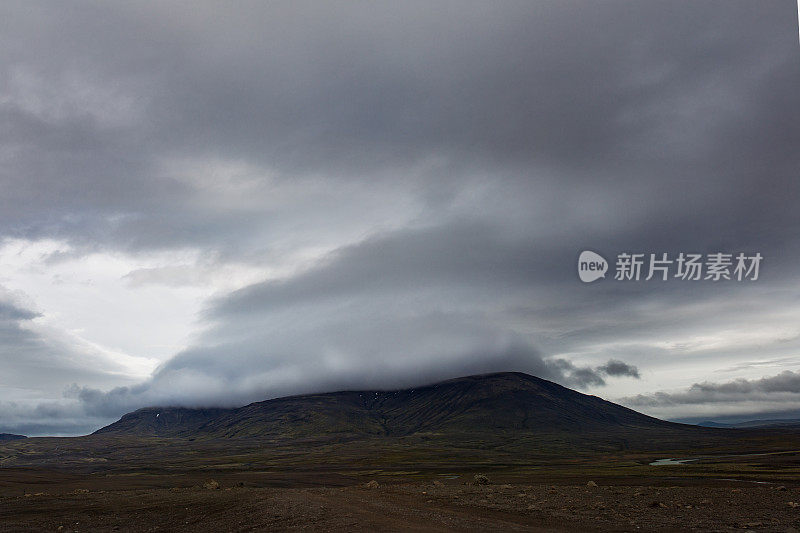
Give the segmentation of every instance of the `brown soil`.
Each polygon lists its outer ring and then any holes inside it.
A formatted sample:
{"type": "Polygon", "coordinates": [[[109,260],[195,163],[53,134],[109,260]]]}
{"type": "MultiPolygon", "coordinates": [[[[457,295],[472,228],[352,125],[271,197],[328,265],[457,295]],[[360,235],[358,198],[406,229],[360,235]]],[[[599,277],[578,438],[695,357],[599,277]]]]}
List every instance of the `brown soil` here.
{"type": "Polygon", "coordinates": [[[651,486],[609,485],[599,481],[597,487],[582,485],[516,484],[464,485],[461,480],[384,483],[369,489],[365,483],[340,487],[294,488],[247,486],[247,482],[221,478],[217,489],[209,478],[126,476],[105,477],[81,476],[23,470],[12,472],[5,470],[0,478],[0,531],[267,531],[280,530],[353,531],[800,531],[800,496],[800,488],[750,483],[735,483],[700,486],[651,486]]]}

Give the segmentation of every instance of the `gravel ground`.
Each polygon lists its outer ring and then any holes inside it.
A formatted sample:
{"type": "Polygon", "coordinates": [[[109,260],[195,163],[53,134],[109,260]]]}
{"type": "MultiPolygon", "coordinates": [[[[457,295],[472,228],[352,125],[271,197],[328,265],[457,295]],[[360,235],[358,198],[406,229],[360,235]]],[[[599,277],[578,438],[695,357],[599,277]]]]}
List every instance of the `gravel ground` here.
{"type": "Polygon", "coordinates": [[[559,485],[469,485],[433,483],[364,484],[335,488],[256,488],[210,484],[191,487],[126,490],[122,488],[97,491],[78,488],[61,493],[56,485],[46,492],[0,495],[0,531],[344,531],[747,531],[800,532],[800,489],[755,484],[739,487],[682,486],[678,487],[559,485]]]}

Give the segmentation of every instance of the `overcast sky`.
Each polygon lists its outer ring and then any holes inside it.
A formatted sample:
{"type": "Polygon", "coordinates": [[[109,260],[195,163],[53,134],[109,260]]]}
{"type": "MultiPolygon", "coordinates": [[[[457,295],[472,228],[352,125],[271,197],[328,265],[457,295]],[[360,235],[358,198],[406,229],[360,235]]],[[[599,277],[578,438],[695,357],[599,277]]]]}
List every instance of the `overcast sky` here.
{"type": "Polygon", "coordinates": [[[149,405],[232,406],[287,394],[348,388],[403,387],[479,372],[522,370],[666,419],[787,416],[800,412],[800,50],[794,0],[406,2],[24,2],[0,3],[0,433],[85,434],[134,409],[149,405]],[[618,253],[759,253],[764,257],[757,281],[655,280],[580,282],[575,268],[579,252],[596,250],[613,263],[618,253]]]}

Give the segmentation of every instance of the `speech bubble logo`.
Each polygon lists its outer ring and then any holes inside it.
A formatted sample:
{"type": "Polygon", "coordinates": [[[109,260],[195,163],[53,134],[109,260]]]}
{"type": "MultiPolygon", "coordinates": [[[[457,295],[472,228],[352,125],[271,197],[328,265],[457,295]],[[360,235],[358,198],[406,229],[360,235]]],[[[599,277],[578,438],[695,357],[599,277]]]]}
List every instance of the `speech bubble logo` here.
{"type": "Polygon", "coordinates": [[[578,274],[581,281],[588,283],[592,282],[600,278],[604,278],[608,268],[608,264],[605,258],[594,252],[588,250],[581,252],[578,261],[578,274]]]}

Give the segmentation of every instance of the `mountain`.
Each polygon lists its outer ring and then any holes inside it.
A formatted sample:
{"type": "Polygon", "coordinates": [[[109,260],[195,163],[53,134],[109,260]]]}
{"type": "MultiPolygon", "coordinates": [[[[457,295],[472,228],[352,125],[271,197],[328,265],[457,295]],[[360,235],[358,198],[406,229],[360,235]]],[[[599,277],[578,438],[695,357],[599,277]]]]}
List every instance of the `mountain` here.
{"type": "Polygon", "coordinates": [[[656,419],[594,396],[586,395],[549,381],[521,373],[498,373],[458,378],[422,387],[390,391],[350,391],[293,396],[264,401],[233,409],[198,409],[167,407],[144,408],[125,415],[118,421],[97,431],[95,435],[125,435],[194,438],[228,438],[293,439],[335,435],[342,437],[376,436],[509,434],[568,433],[597,432],[625,429],[670,429],[690,427],[656,419]]]}
{"type": "Polygon", "coordinates": [[[766,419],[764,420],[750,420],[738,422],[728,423],[709,421],[698,422],[696,425],[705,427],[722,428],[757,428],[780,427],[789,427],[800,426],[800,420],[796,419],[766,419]]]}
{"type": "Polygon", "coordinates": [[[28,438],[24,435],[21,435],[5,433],[0,433],[0,441],[4,441],[15,440],[24,439],[28,438]]]}
{"type": "Polygon", "coordinates": [[[731,428],[735,426],[733,424],[721,423],[710,421],[704,421],[695,423],[698,426],[704,427],[719,428],[731,428]]]}

